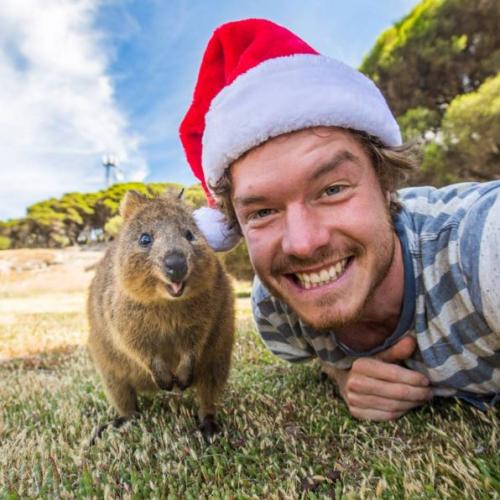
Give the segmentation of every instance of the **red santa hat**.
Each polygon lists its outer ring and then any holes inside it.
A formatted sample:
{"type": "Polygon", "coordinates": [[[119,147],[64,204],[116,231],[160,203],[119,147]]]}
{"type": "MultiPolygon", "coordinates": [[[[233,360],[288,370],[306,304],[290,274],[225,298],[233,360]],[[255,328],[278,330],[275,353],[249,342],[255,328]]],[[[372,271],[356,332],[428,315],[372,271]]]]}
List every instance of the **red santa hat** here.
{"type": "MultiPolygon", "coordinates": [[[[317,126],[335,126],[360,130],[377,137],[387,146],[401,145],[401,134],[397,123],[380,91],[371,80],[358,71],[334,59],[321,55],[292,32],[270,21],[259,19],[249,19],[225,24],[217,29],[209,41],[201,65],[192,103],[180,127],[180,136],[189,163],[195,175],[201,182],[211,206],[215,205],[210,188],[219,180],[230,165],[247,151],[281,134],[317,126]]],[[[225,227],[220,216],[210,208],[195,214],[198,224],[215,250],[227,250],[237,242],[236,236],[225,227]]]]}

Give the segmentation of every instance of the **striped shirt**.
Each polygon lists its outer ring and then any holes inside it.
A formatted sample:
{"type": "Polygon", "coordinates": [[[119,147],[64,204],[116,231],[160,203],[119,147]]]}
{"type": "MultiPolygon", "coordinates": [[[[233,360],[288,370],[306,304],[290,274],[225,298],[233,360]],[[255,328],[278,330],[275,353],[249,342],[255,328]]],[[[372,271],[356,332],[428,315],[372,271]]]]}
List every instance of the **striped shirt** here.
{"type": "Polygon", "coordinates": [[[337,341],[334,332],[319,332],[306,325],[286,304],[273,297],[256,277],[252,294],[252,308],[259,331],[268,348],[279,357],[292,362],[303,361],[316,357],[339,368],[348,369],[356,358],[372,355],[388,348],[404,335],[411,335],[417,340],[417,348],[412,357],[404,362],[406,366],[425,374],[431,381],[435,396],[457,396],[481,406],[481,402],[498,400],[500,392],[500,181],[486,183],[463,183],[439,189],[428,187],[407,188],[398,192],[403,208],[395,219],[395,228],[402,244],[404,268],[404,300],[399,322],[394,332],[378,347],[369,351],[357,352],[337,341]]]}

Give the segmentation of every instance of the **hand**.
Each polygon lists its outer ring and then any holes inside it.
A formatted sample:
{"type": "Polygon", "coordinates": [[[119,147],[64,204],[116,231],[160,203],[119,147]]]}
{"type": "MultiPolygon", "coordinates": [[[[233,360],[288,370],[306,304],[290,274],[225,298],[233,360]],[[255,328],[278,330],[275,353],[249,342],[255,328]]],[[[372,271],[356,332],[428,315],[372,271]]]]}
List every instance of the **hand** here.
{"type": "Polygon", "coordinates": [[[398,365],[395,363],[408,359],[416,348],[416,341],[411,337],[405,337],[388,349],[378,354],[374,357],[360,358],[355,361],[350,370],[342,370],[324,366],[323,368],[330,377],[335,379],[339,387],[340,392],[353,416],[359,419],[380,421],[397,419],[409,410],[423,404],[432,398],[432,392],[429,386],[429,380],[425,375],[398,365]]]}

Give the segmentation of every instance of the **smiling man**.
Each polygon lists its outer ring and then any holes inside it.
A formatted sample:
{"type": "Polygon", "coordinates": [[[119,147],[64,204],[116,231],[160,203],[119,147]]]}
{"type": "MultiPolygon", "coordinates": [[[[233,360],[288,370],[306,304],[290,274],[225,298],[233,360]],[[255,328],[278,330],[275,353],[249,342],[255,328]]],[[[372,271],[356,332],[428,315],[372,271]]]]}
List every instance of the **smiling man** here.
{"type": "Polygon", "coordinates": [[[412,165],[401,143],[399,128],[380,91],[370,80],[352,68],[321,55],[288,30],[268,21],[254,19],[225,24],[215,31],[204,56],[192,104],[181,126],[181,137],[189,163],[211,199],[227,214],[223,227],[217,212],[206,208],[197,214],[199,224],[214,248],[227,249],[234,243],[235,232],[244,236],[256,274],[252,298],[254,316],[263,340],[275,354],[292,363],[318,357],[325,372],[336,382],[352,414],[360,419],[391,420],[437,395],[462,397],[478,405],[496,400],[500,385],[500,256],[500,182],[460,184],[441,189],[417,188],[394,191],[412,165]]]}

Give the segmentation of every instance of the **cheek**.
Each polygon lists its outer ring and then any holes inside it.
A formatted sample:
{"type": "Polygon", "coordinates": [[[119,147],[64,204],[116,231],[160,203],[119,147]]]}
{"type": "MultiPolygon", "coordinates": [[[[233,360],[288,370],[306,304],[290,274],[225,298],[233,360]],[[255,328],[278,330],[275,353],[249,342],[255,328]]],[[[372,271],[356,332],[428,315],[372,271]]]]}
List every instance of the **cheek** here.
{"type": "Polygon", "coordinates": [[[274,250],[274,238],[266,231],[262,230],[254,231],[256,230],[244,231],[244,235],[250,259],[254,268],[263,268],[271,261],[274,250]]]}
{"type": "Polygon", "coordinates": [[[335,214],[338,221],[338,229],[353,238],[368,243],[378,239],[390,229],[391,225],[388,211],[382,197],[374,196],[357,199],[343,207],[342,212],[335,214]]]}

